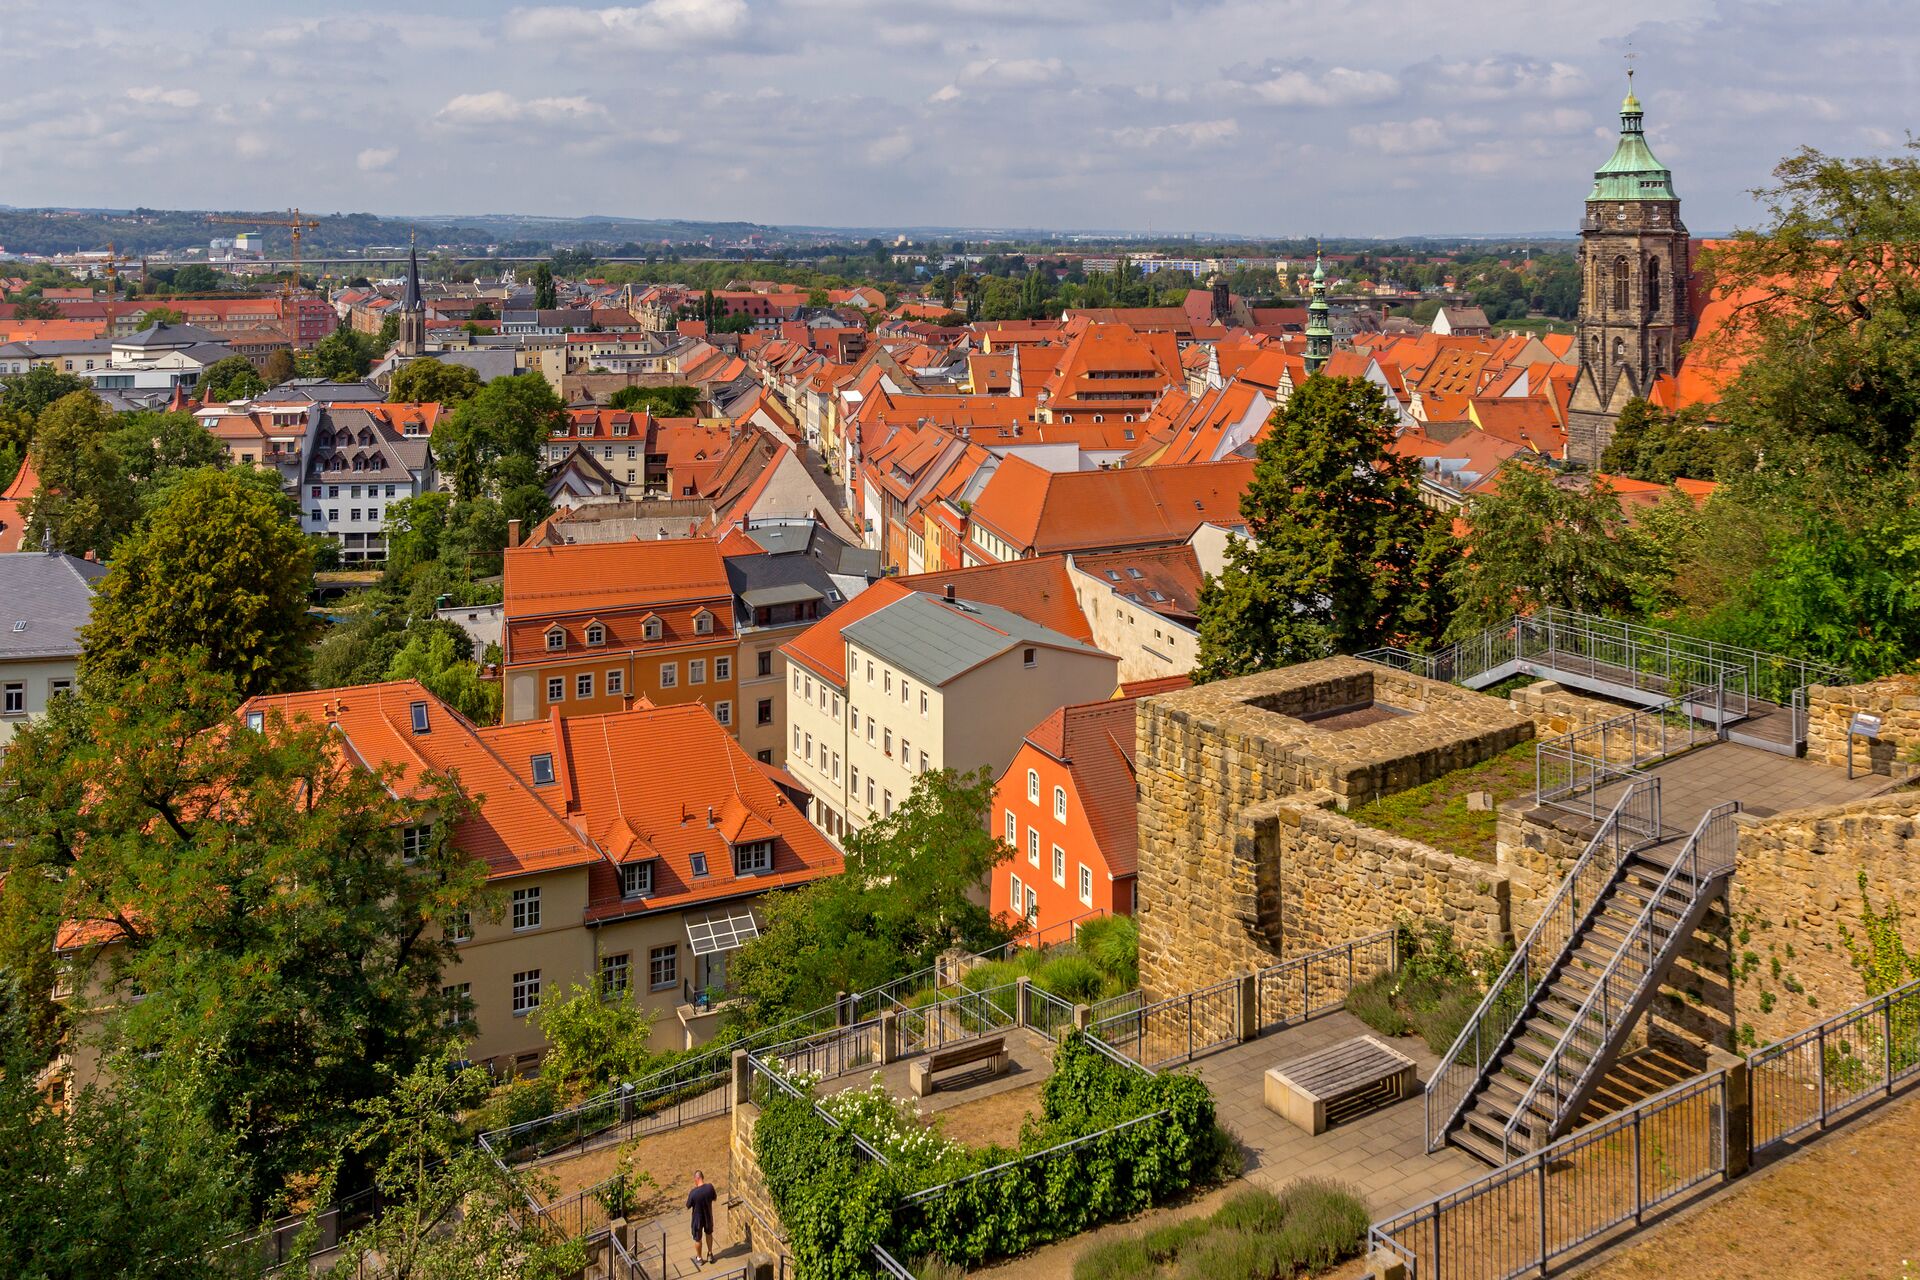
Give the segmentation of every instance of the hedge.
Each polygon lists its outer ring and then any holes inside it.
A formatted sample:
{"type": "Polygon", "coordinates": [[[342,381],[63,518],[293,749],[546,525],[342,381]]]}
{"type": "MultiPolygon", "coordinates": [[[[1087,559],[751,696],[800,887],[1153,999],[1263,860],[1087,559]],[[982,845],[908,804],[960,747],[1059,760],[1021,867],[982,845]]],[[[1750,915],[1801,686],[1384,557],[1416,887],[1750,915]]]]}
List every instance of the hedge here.
{"type": "Polygon", "coordinates": [[[1113,1061],[1073,1032],[1056,1050],[1053,1073],[1042,1089],[1042,1117],[1025,1124],[1018,1147],[960,1151],[931,1170],[908,1172],[880,1167],[859,1153],[850,1134],[825,1122],[808,1098],[768,1097],[755,1130],[755,1150],[803,1280],[853,1280],[871,1275],[871,1246],[882,1243],[895,1257],[935,1256],[968,1268],[1132,1214],[1214,1176],[1223,1152],[1212,1098],[1201,1080],[1181,1075],[1151,1076],[1113,1061]],[[956,1183],[923,1203],[905,1203],[915,1191],[956,1183]],[[1019,1162],[986,1177],[965,1178],[1008,1162],[1019,1162]],[[1048,1150],[1084,1137],[1089,1141],[1060,1151],[1048,1150]]]}

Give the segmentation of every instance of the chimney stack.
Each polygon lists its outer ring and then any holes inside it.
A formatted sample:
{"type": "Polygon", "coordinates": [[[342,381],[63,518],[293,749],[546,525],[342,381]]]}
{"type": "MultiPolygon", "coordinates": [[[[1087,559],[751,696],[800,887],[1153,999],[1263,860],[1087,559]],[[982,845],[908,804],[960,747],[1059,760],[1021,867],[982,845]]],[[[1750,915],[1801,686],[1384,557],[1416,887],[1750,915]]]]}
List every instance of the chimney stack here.
{"type": "Polygon", "coordinates": [[[521,519],[513,518],[508,521],[507,542],[508,547],[516,547],[520,544],[521,532],[521,519]]]}
{"type": "Polygon", "coordinates": [[[948,583],[944,587],[944,597],[947,602],[954,602],[956,595],[954,584],[948,583]]]}

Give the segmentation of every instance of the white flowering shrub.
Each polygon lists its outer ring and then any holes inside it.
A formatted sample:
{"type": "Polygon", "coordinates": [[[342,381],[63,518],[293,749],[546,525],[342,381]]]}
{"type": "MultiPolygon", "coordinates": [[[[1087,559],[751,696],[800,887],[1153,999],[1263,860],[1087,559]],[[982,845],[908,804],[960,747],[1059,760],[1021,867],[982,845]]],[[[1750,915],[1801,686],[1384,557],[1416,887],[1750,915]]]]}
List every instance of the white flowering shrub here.
{"type": "Polygon", "coordinates": [[[841,1125],[859,1136],[897,1167],[922,1168],[934,1165],[963,1149],[930,1126],[914,1099],[893,1096],[887,1089],[877,1071],[865,1089],[849,1089],[820,1100],[820,1107],[841,1125]]]}

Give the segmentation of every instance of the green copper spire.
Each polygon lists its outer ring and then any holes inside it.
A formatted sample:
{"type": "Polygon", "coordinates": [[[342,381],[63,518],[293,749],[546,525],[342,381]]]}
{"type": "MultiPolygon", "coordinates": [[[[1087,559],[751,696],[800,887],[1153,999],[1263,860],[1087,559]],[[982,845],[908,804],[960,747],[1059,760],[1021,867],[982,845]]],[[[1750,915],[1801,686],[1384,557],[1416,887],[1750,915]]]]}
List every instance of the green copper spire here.
{"type": "Polygon", "coordinates": [[[1333,343],[1328,317],[1328,307],[1324,267],[1319,249],[1317,247],[1315,269],[1311,278],[1311,296],[1308,309],[1310,318],[1306,329],[1307,349],[1305,363],[1309,376],[1318,374],[1327,362],[1332,352],[1333,343]]]}
{"type": "Polygon", "coordinates": [[[1593,201],[1678,200],[1671,183],[1671,172],[1660,164],[1649,148],[1644,135],[1642,107],[1632,88],[1632,74],[1629,70],[1628,92],[1622,104],[1620,137],[1613,155],[1595,174],[1595,184],[1587,199],[1593,201]]]}

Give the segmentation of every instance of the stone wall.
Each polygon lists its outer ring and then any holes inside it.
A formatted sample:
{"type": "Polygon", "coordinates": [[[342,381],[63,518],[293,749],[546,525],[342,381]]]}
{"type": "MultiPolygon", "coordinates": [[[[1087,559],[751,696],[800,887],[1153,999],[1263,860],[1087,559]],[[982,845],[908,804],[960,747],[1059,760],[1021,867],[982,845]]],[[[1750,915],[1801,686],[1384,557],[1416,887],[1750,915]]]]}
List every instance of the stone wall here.
{"type": "Polygon", "coordinates": [[[754,1131],[760,1109],[750,1101],[741,1101],[736,1098],[732,1108],[730,1142],[730,1195],[746,1213],[744,1221],[736,1224],[738,1229],[750,1232],[752,1248],[774,1252],[774,1242],[784,1238],[784,1232],[759,1165],[753,1144],[754,1131]]]}
{"type": "Polygon", "coordinates": [[[1920,931],[1909,908],[1920,899],[1920,792],[1906,791],[1865,800],[1762,817],[1741,817],[1731,901],[1734,1005],[1743,1045],[1764,1044],[1867,998],[1860,975],[1853,969],[1840,929],[1860,937],[1861,874],[1865,872],[1867,893],[1877,911],[1891,899],[1909,909],[1903,933],[1908,946],[1920,951],[1920,931]]]}
{"type": "MultiPolygon", "coordinates": [[[[1515,690],[1509,700],[1516,712],[1531,719],[1540,738],[1547,739],[1584,731],[1604,721],[1618,720],[1636,709],[1575,692],[1548,680],[1515,690]]],[[[1584,737],[1578,745],[1581,753],[1618,763],[1627,763],[1657,753],[1660,747],[1659,723],[1653,716],[1643,716],[1629,723],[1610,726],[1606,734],[1584,737]]]]}
{"type": "Polygon", "coordinates": [[[1509,882],[1511,924],[1516,941],[1532,929],[1544,907],[1588,846],[1590,836],[1554,824],[1535,813],[1531,795],[1502,804],[1496,817],[1496,865],[1509,882]]]}
{"type": "Polygon", "coordinates": [[[1811,686],[1808,691],[1807,759],[1842,767],[1847,763],[1848,727],[1855,712],[1870,712],[1882,718],[1882,732],[1878,740],[1857,739],[1853,745],[1855,770],[1885,774],[1912,772],[1909,758],[1920,745],[1920,675],[1894,675],[1852,686],[1811,686]]]}
{"type": "Polygon", "coordinates": [[[1334,658],[1143,700],[1138,723],[1139,830],[1138,897],[1142,987],[1155,996],[1177,993],[1388,927],[1402,914],[1452,916],[1462,938],[1498,940],[1507,930],[1505,878],[1499,870],[1340,820],[1324,807],[1343,809],[1480,762],[1531,736],[1534,726],[1498,699],[1346,658],[1334,658]],[[1298,717],[1383,705],[1397,713],[1350,728],[1328,728],[1298,717]]]}

